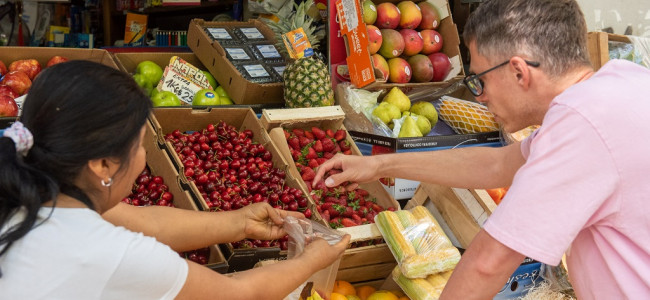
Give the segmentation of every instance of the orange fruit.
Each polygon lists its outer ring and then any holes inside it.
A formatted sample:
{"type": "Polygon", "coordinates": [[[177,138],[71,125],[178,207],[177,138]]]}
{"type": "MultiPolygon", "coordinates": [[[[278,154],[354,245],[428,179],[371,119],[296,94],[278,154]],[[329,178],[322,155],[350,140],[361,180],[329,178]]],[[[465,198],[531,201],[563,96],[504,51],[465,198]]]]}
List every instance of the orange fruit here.
{"type": "Polygon", "coordinates": [[[336,293],[343,295],[357,295],[354,286],[348,282],[347,281],[337,280],[334,285],[333,292],[336,293]]]}
{"type": "Polygon", "coordinates": [[[332,294],[331,292],[330,300],[347,300],[347,297],[339,293],[333,292],[332,294]]]}
{"type": "Polygon", "coordinates": [[[361,300],[366,300],[368,297],[370,295],[376,291],[376,290],[374,287],[366,285],[362,286],[361,286],[356,289],[357,296],[359,296],[361,300]]]}
{"type": "Polygon", "coordinates": [[[379,290],[369,296],[366,300],[399,300],[397,299],[399,298],[389,291],[385,290],[379,290]]]}

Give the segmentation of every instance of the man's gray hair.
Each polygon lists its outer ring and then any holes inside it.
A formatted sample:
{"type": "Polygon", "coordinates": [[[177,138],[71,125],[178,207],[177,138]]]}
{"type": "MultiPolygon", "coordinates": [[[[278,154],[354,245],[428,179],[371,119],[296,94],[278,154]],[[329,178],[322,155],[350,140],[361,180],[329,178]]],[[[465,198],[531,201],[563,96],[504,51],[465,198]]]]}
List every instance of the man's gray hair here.
{"type": "Polygon", "coordinates": [[[486,0],[471,14],[464,29],[463,36],[465,43],[475,42],[479,53],[493,63],[497,63],[516,55],[525,55],[531,60],[540,62],[540,68],[552,76],[559,76],[576,67],[591,65],[586,45],[587,35],[587,29],[583,13],[575,0],[486,0]]]}

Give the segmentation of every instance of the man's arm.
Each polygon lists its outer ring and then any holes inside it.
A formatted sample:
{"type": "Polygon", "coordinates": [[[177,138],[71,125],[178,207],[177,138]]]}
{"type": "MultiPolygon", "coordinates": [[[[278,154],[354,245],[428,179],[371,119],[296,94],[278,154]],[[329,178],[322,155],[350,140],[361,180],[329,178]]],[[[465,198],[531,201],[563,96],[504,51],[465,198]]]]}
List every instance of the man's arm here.
{"type": "Polygon", "coordinates": [[[363,183],[385,177],[393,177],[433,183],[461,188],[495,188],[509,186],[516,172],[525,162],[520,150],[520,143],[515,143],[508,146],[498,148],[486,147],[473,147],[445,150],[422,152],[415,152],[361,157],[346,155],[338,155],[329,160],[319,167],[314,183],[323,178],[324,173],[331,169],[340,169],[344,172],[332,176],[325,183],[329,186],[336,186],[346,181],[363,183]]]}
{"type": "Polygon", "coordinates": [[[525,256],[509,248],[490,236],[485,230],[481,230],[476,236],[468,248],[464,253],[459,263],[454,270],[439,299],[492,299],[504,285],[516,269],[524,260],[525,256]]]}

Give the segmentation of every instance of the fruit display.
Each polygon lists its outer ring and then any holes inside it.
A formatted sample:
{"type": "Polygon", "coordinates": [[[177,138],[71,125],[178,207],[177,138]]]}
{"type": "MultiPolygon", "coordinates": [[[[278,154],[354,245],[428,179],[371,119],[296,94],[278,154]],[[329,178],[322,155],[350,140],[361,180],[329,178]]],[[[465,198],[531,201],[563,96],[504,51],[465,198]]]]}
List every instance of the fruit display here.
{"type": "Polygon", "coordinates": [[[368,285],[363,285],[356,287],[349,282],[342,280],[336,280],[331,294],[330,299],[335,300],[337,299],[342,300],[400,300],[421,299],[419,298],[409,298],[400,290],[379,290],[372,286],[368,285]]]}
{"type": "MultiPolygon", "coordinates": [[[[254,203],[265,202],[278,209],[301,212],[308,218],[312,217],[312,210],[309,206],[307,198],[301,190],[290,186],[286,183],[289,179],[284,170],[274,166],[272,153],[264,146],[254,141],[253,131],[249,129],[239,131],[233,126],[222,121],[216,124],[210,124],[198,131],[182,133],[179,129],[165,135],[165,140],[170,143],[183,165],[185,178],[194,185],[204,202],[205,207],[212,211],[224,211],[235,210],[254,203]]],[[[247,240],[238,242],[232,244],[234,248],[278,247],[284,250],[288,249],[286,237],[276,241],[247,240]]]]}
{"type": "Polygon", "coordinates": [[[386,95],[378,106],[373,109],[372,114],[375,116],[390,128],[397,130],[395,126],[396,119],[401,121],[397,137],[419,137],[426,136],[437,123],[438,119],[438,115],[434,105],[428,102],[417,102],[412,105],[410,99],[397,87],[393,87],[386,95]]]}
{"type": "Polygon", "coordinates": [[[499,131],[499,124],[494,120],[494,115],[488,110],[486,106],[473,102],[448,96],[443,96],[439,101],[438,113],[440,118],[459,134],[466,134],[484,132],[499,131]]]}
{"type": "Polygon", "coordinates": [[[427,300],[437,300],[442,292],[453,271],[448,271],[430,275],[425,278],[409,278],[402,274],[397,266],[392,273],[392,278],[408,296],[410,299],[427,300]]]}
{"type": "Polygon", "coordinates": [[[398,263],[399,271],[409,278],[424,278],[432,274],[453,270],[460,259],[460,253],[445,234],[440,226],[427,209],[422,206],[417,206],[411,210],[402,210],[394,212],[388,211],[379,213],[376,218],[377,225],[395,258],[398,263]]]}
{"type": "Polygon", "coordinates": [[[169,191],[169,187],[164,182],[162,177],[153,175],[148,167],[146,167],[140,174],[133,185],[131,193],[121,201],[125,203],[136,206],[149,206],[153,205],[174,207],[173,200],[174,199],[173,194],[169,191]]]}
{"type": "MultiPolygon", "coordinates": [[[[292,157],[296,167],[309,191],[311,197],[316,205],[316,209],[322,218],[333,228],[348,227],[374,223],[374,216],[385,210],[394,210],[394,207],[383,207],[377,203],[377,199],[371,196],[366,190],[359,188],[349,192],[342,186],[332,188],[326,187],[323,180],[319,182],[312,189],[312,182],[315,176],[315,169],[338,153],[349,155],[352,154],[351,145],[347,138],[347,132],[341,129],[335,130],[312,127],[308,129],[295,128],[283,131],[292,157]]],[[[325,177],[335,174],[341,171],[334,169],[327,172],[325,177]]]]}
{"type": "Polygon", "coordinates": [[[280,52],[288,56],[286,47],[282,38],[283,35],[299,28],[303,29],[311,46],[315,50],[319,50],[321,45],[321,41],[325,38],[326,34],[325,28],[317,26],[317,20],[309,15],[308,10],[313,6],[314,0],[308,0],[306,1],[302,1],[299,5],[295,5],[295,11],[291,12],[288,16],[275,15],[277,22],[269,20],[266,23],[272,30],[276,38],[276,42],[275,46],[280,50],[280,52]]]}
{"type": "Polygon", "coordinates": [[[367,26],[370,53],[375,67],[381,71],[388,82],[395,83],[419,83],[443,81],[451,70],[451,62],[448,56],[441,52],[443,45],[443,37],[437,30],[440,24],[440,14],[435,6],[425,1],[416,4],[412,1],[401,1],[396,5],[387,1],[376,6],[369,0],[364,0],[363,5],[364,9],[363,19],[367,26]],[[374,57],[377,53],[387,61],[387,69],[382,61],[374,57]]]}

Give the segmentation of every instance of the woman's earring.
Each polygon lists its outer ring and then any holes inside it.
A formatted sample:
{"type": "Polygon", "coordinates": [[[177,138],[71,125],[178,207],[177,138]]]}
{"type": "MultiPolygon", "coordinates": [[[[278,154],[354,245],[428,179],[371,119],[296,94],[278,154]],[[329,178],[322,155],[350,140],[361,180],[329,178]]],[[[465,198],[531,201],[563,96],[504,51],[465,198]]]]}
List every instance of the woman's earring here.
{"type": "Polygon", "coordinates": [[[102,178],[101,182],[102,186],[106,187],[110,187],[113,183],[113,179],[112,178],[108,178],[107,182],[106,180],[105,182],[102,178]]]}

